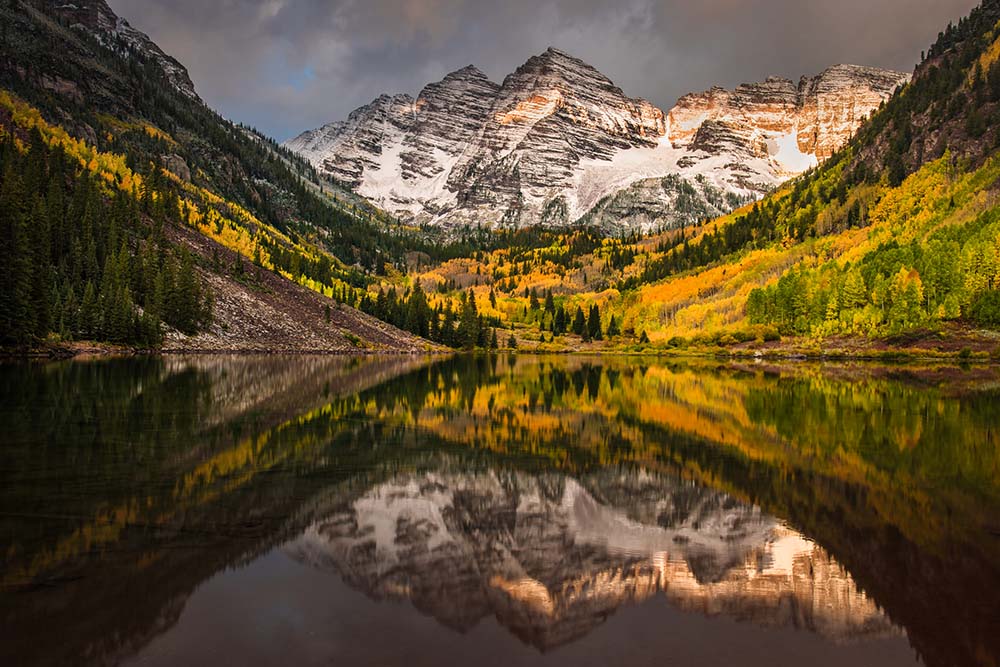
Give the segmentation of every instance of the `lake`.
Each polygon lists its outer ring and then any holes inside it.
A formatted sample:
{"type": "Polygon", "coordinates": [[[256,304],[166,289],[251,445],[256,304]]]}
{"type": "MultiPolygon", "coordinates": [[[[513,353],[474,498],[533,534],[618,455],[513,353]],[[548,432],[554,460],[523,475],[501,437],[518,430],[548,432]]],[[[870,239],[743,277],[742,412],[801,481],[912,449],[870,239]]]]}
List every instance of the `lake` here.
{"type": "Polygon", "coordinates": [[[1000,665],[1000,372],[982,367],[730,362],[624,357],[499,355],[453,357],[176,356],[0,365],[0,625],[0,665],[348,664],[353,665],[871,665],[1000,665]]]}

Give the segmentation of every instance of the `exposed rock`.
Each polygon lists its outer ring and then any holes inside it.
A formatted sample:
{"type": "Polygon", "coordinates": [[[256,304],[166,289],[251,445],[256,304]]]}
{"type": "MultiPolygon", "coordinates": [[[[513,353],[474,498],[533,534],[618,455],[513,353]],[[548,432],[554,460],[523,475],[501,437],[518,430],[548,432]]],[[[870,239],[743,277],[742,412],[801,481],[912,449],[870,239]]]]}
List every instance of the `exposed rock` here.
{"type": "Polygon", "coordinates": [[[38,82],[41,87],[54,93],[71,99],[76,102],[82,104],[84,99],[76,83],[58,76],[50,76],[42,73],[38,78],[38,82]]]}
{"type": "Polygon", "coordinates": [[[876,68],[839,64],[814,77],[802,77],[797,86],[790,80],[772,77],[762,83],[744,84],[731,91],[716,87],[704,92],[683,96],[670,112],[670,141],[676,147],[691,147],[709,152],[729,151],[743,157],[771,157],[790,174],[799,173],[802,165],[828,158],[846,142],[864,119],[908,79],[907,75],[876,68]]]}
{"type": "Polygon", "coordinates": [[[182,157],[176,154],[170,154],[162,156],[163,167],[168,170],[180,178],[185,181],[190,182],[191,178],[190,168],[182,157]]]}
{"type": "Polygon", "coordinates": [[[719,88],[681,98],[668,115],[642,99],[630,99],[606,77],[586,63],[552,48],[530,59],[497,86],[471,65],[424,89],[415,101],[407,95],[384,96],[350,114],[349,119],[304,133],[285,144],[310,160],[317,168],[408,221],[454,227],[540,224],[554,226],[585,221],[612,231],[669,227],[724,213],[827,158],[849,138],[864,118],[909,77],[901,73],[842,64],[798,83],[776,77],[729,91],[719,88]],[[701,201],[678,207],[675,181],[661,193],[655,185],[669,175],[695,189],[701,201]]]}
{"type": "Polygon", "coordinates": [[[162,50],[144,33],[134,28],[125,20],[117,16],[108,6],[104,0],[44,0],[46,11],[58,16],[75,28],[86,31],[108,46],[114,47],[119,39],[130,48],[158,63],[167,79],[182,93],[192,99],[200,101],[186,68],[162,50]]]}

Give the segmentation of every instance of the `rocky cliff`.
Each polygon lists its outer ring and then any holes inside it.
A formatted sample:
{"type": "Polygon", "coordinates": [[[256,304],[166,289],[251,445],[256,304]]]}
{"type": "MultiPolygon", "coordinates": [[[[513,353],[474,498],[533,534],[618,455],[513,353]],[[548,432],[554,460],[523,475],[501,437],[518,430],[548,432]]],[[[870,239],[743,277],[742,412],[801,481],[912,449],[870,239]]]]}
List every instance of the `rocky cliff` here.
{"type": "Polygon", "coordinates": [[[317,168],[404,219],[450,227],[474,225],[564,225],[581,220],[611,230],[664,228],[722,214],[827,158],[846,141],[869,113],[909,78],[905,74],[844,64],[795,82],[774,78],[728,91],[720,88],[686,96],[667,114],[644,100],[630,98],[594,67],[560,51],[551,49],[529,60],[497,85],[471,65],[425,88],[415,100],[407,95],[383,96],[352,113],[347,120],[304,133],[285,144],[309,159],[317,168]]]}
{"type": "Polygon", "coordinates": [[[792,175],[829,157],[848,140],[863,120],[907,78],[899,73],[868,67],[837,65],[814,77],[802,77],[798,84],[783,78],[768,78],[764,83],[744,84],[731,91],[719,88],[682,97],[670,112],[669,138],[673,146],[701,149],[711,152],[729,151],[742,157],[773,157],[778,167],[792,175]]]}
{"type": "Polygon", "coordinates": [[[71,27],[88,33],[106,46],[113,47],[124,47],[138,53],[142,57],[153,61],[161,68],[165,76],[178,91],[193,100],[200,101],[186,68],[175,59],[167,54],[144,33],[134,28],[124,19],[116,15],[108,6],[104,0],[80,0],[76,2],[65,2],[61,0],[45,0],[42,4],[46,11],[66,22],[71,27]]]}

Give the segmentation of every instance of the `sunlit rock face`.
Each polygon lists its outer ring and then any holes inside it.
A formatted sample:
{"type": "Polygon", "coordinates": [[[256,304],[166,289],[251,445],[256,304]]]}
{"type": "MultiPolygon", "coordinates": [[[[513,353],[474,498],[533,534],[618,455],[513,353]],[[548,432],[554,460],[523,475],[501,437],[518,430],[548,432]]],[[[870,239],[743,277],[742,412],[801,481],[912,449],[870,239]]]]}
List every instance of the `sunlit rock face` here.
{"type": "Polygon", "coordinates": [[[497,85],[474,67],[466,67],[425,88],[415,100],[406,95],[384,96],[350,114],[349,118],[302,134],[286,143],[328,176],[344,183],[405,220],[449,227],[589,223],[614,231],[665,228],[724,213],[827,158],[849,138],[861,121],[909,77],[895,72],[843,64],[796,83],[774,78],[728,91],[719,88],[683,97],[667,115],[645,100],[630,98],[590,64],[551,48],[529,60],[497,85]]]}
{"type": "Polygon", "coordinates": [[[669,114],[669,139],[674,146],[699,148],[711,153],[726,151],[746,157],[773,158],[777,166],[791,176],[829,157],[848,140],[863,120],[900,85],[909,79],[906,75],[876,68],[839,64],[814,77],[802,77],[798,84],[783,78],[769,78],[763,83],[744,84],[731,91],[720,88],[683,96],[669,114]]]}
{"type": "Polygon", "coordinates": [[[733,617],[763,625],[803,627],[838,641],[897,632],[837,563],[822,549],[753,506],[676,477],[615,471],[598,473],[578,480],[566,476],[487,472],[479,474],[432,473],[404,475],[355,496],[339,498],[329,512],[285,548],[298,561],[337,572],[346,582],[376,599],[401,599],[457,631],[466,631],[490,615],[524,641],[544,650],[583,636],[621,606],[661,596],[682,610],[733,617]]]}

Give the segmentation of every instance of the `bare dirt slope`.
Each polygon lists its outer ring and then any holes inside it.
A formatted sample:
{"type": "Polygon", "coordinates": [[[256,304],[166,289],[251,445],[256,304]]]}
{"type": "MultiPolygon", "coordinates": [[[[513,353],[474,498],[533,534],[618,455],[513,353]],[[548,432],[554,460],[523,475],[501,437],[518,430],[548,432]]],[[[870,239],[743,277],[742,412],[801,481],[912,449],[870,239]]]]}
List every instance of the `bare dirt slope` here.
{"type": "Polygon", "coordinates": [[[243,258],[243,276],[236,270],[237,254],[190,229],[171,226],[167,231],[171,241],[188,247],[203,261],[197,271],[212,290],[215,301],[213,322],[209,330],[190,337],[173,330],[167,332],[163,346],[164,352],[288,352],[347,353],[382,352],[416,353],[440,350],[437,346],[369,316],[355,309],[335,302],[269,271],[257,267],[243,258]],[[214,250],[217,255],[219,270],[209,270],[214,250]],[[329,307],[329,323],[325,317],[329,307]]]}

